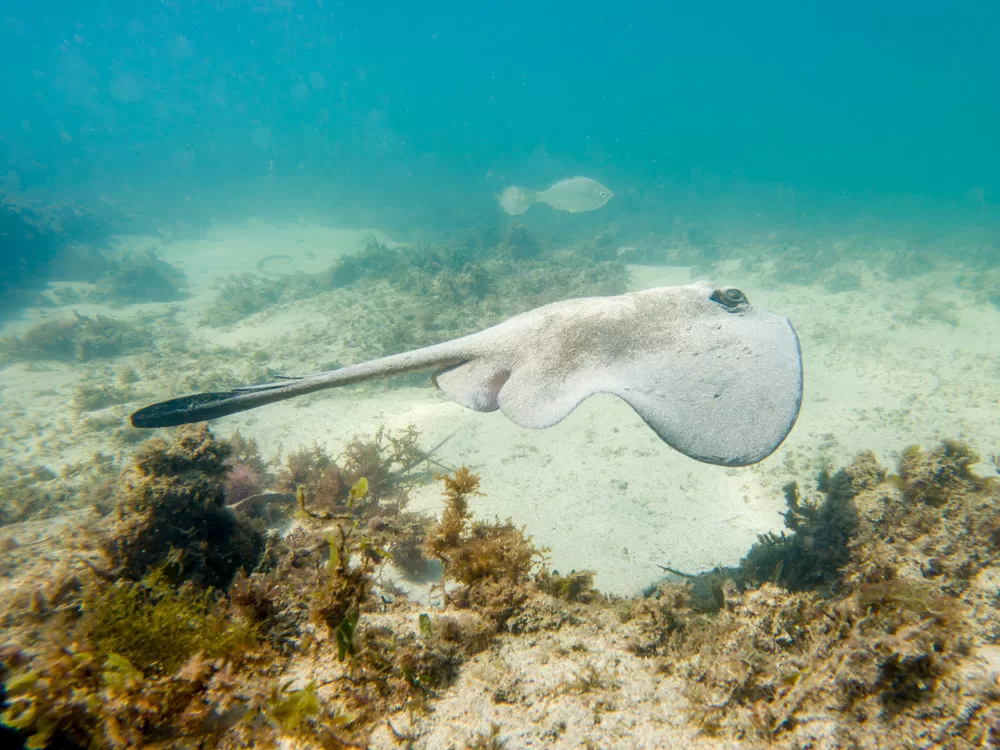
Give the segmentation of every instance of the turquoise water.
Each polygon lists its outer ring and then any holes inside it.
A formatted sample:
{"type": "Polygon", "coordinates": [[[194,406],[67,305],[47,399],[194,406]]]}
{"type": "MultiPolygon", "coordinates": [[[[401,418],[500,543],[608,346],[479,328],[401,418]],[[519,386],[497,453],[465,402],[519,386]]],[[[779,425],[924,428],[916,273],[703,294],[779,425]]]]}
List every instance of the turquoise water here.
{"type": "Polygon", "coordinates": [[[0,118],[4,189],[42,195],[136,227],[311,211],[343,220],[376,215],[381,225],[455,227],[493,210],[492,195],[509,182],[539,186],[582,172],[615,187],[622,199],[610,204],[600,220],[655,222],[665,199],[673,206],[817,222],[870,205],[907,223],[975,221],[997,198],[1000,158],[995,132],[1000,113],[999,8],[993,3],[888,2],[671,4],[657,9],[646,3],[501,3],[477,8],[464,2],[423,5],[314,2],[31,3],[14,0],[4,4],[0,26],[0,78],[5,96],[0,118]],[[793,207],[775,199],[778,184],[798,196],[793,207]]]}

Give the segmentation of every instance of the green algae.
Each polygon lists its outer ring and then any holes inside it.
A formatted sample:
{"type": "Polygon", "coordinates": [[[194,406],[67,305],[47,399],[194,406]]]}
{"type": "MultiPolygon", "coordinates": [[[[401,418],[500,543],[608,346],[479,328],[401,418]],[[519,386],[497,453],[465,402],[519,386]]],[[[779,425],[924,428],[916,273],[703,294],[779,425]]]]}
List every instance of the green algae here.
{"type": "Polygon", "coordinates": [[[154,570],[139,582],[119,581],[85,598],[82,605],[84,611],[83,632],[101,655],[125,659],[144,674],[168,674],[177,670],[192,656],[199,653],[208,658],[232,655],[251,646],[255,639],[253,627],[242,621],[228,616],[226,611],[218,606],[217,598],[211,591],[188,586],[176,588],[168,582],[163,570],[154,570]]]}

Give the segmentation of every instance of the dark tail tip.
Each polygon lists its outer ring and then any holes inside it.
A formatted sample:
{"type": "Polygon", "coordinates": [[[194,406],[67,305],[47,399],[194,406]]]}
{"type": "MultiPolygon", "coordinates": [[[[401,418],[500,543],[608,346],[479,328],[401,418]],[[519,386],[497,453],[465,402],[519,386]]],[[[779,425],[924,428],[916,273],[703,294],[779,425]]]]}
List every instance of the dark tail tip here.
{"type": "Polygon", "coordinates": [[[202,393],[177,398],[153,404],[138,410],[130,416],[131,426],[139,428],[169,427],[199,422],[243,411],[253,406],[246,403],[246,394],[231,391],[202,393]]]}

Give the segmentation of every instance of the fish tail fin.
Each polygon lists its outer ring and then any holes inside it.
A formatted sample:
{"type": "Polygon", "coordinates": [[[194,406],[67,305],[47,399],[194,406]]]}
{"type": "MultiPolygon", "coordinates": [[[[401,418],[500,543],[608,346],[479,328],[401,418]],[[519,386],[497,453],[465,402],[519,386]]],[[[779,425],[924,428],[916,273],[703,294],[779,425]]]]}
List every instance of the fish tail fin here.
{"type": "Polygon", "coordinates": [[[524,213],[538,200],[536,191],[516,186],[508,186],[502,193],[497,196],[501,207],[508,215],[519,215],[524,213]]]}

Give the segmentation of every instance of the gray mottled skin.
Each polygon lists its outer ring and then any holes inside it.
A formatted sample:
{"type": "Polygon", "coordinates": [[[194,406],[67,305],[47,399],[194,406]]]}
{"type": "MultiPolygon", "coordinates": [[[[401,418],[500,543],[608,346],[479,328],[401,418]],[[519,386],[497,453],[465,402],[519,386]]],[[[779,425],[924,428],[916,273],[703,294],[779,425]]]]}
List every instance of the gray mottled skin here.
{"type": "Polygon", "coordinates": [[[665,442],[692,458],[709,463],[736,466],[756,463],[771,454],[789,433],[797,416],[802,394],[802,367],[797,337],[787,318],[754,308],[739,291],[698,283],[686,286],[659,288],[612,297],[573,299],[540,307],[473,335],[405,353],[282,382],[183,397],[144,408],[131,416],[136,427],[159,427],[207,420],[323,389],[413,371],[437,369],[434,382],[451,399],[471,409],[487,412],[499,409],[518,425],[531,428],[550,427],[565,418],[582,400],[596,393],[609,393],[624,399],[665,442]],[[726,297],[729,292],[737,296],[738,304],[726,297]]]}

